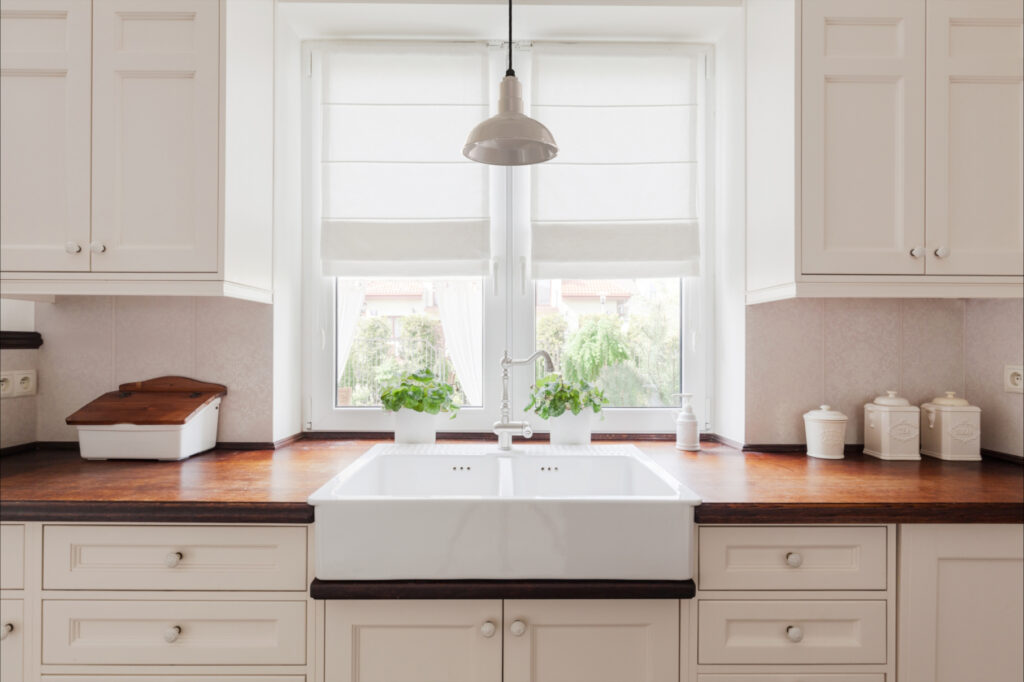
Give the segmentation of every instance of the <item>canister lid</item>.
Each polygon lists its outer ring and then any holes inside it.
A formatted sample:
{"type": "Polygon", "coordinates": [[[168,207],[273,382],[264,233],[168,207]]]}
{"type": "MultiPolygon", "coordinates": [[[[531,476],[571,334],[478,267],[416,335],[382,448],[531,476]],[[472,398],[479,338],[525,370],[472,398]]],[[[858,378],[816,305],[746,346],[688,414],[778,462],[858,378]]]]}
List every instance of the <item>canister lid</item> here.
{"type": "Polygon", "coordinates": [[[946,391],[944,396],[936,397],[930,402],[935,405],[948,406],[969,406],[969,402],[965,399],[956,397],[956,392],[952,391],[946,391]]]}
{"type": "Polygon", "coordinates": [[[803,415],[805,420],[814,421],[847,421],[847,416],[838,411],[832,410],[830,405],[821,405],[819,409],[810,411],[803,415]]]}
{"type": "Polygon", "coordinates": [[[885,406],[908,406],[910,405],[909,401],[905,398],[898,396],[897,391],[893,390],[887,390],[885,396],[879,396],[874,399],[874,404],[885,406]]]}

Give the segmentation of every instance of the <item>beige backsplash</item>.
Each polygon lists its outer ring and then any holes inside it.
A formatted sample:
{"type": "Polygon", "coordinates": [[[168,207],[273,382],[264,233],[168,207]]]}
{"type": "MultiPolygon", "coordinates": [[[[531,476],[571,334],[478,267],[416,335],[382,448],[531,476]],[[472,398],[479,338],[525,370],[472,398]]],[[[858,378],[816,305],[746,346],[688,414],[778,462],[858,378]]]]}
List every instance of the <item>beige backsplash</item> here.
{"type": "MultiPolygon", "coordinates": [[[[887,389],[896,389],[917,405],[947,390],[957,391],[982,408],[983,448],[1024,455],[1024,395],[1003,392],[1001,381],[1003,364],[1023,362],[1024,318],[1021,300],[799,299],[747,307],[746,318],[746,443],[804,443],[802,413],[823,403],[830,404],[850,416],[846,442],[862,443],[863,403],[887,389]]],[[[64,424],[64,418],[93,398],[123,382],[174,373],[228,385],[218,440],[271,442],[273,406],[272,306],[224,298],[147,297],[61,297],[56,304],[36,305],[36,326],[45,342],[38,351],[3,351],[0,358],[6,369],[38,368],[39,397],[5,400],[2,418],[2,447],[30,440],[57,441],[77,439],[74,429],[64,424]]]]}
{"type": "Polygon", "coordinates": [[[746,320],[746,443],[763,444],[805,442],[802,413],[826,403],[850,416],[846,437],[847,443],[863,443],[863,404],[886,390],[894,388],[916,405],[951,389],[982,408],[982,448],[1024,456],[1024,395],[1003,392],[1001,376],[1004,364],[1021,364],[1024,345],[1024,316],[1020,299],[796,299],[747,307],[746,320]]]}
{"type": "Polygon", "coordinates": [[[228,393],[223,402],[218,441],[253,442],[272,442],[272,306],[227,298],[207,297],[59,297],[55,304],[36,304],[36,327],[45,341],[38,352],[39,381],[37,441],[77,441],[76,430],[63,422],[68,415],[104,392],[114,390],[121,383],[168,375],[180,375],[227,385],[228,393]]]}

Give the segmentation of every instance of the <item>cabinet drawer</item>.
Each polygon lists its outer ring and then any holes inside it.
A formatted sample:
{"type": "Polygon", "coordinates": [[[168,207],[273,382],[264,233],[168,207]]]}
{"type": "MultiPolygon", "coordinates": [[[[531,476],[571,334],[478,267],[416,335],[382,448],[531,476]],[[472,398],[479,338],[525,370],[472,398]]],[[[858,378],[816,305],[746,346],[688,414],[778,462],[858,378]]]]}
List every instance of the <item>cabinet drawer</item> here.
{"type": "Polygon", "coordinates": [[[23,525],[5,524],[0,526],[0,589],[24,589],[24,551],[25,529],[23,525]]]}
{"type": "Polygon", "coordinates": [[[0,682],[19,682],[24,679],[25,644],[24,605],[22,600],[6,600],[0,600],[0,627],[4,628],[0,635],[0,682]],[[9,625],[11,630],[6,630],[9,625]]]}
{"type": "Polygon", "coordinates": [[[305,664],[306,602],[260,601],[132,601],[70,600],[43,600],[43,664],[173,665],[199,664],[253,665],[270,664],[305,664]]]}
{"type": "Polygon", "coordinates": [[[702,601],[699,605],[699,664],[882,664],[886,662],[886,603],[882,601],[702,601]]]}
{"type": "Polygon", "coordinates": [[[883,527],[700,527],[699,532],[699,582],[702,590],[886,590],[887,562],[887,529],[883,527]]]}
{"type": "Polygon", "coordinates": [[[43,534],[43,584],[45,589],[167,590],[306,590],[306,527],[112,526],[84,526],[46,525],[43,534]]]}
{"type": "Polygon", "coordinates": [[[697,682],[886,682],[886,677],[884,673],[768,673],[764,674],[750,673],[735,673],[727,675],[697,675],[697,682]]]}

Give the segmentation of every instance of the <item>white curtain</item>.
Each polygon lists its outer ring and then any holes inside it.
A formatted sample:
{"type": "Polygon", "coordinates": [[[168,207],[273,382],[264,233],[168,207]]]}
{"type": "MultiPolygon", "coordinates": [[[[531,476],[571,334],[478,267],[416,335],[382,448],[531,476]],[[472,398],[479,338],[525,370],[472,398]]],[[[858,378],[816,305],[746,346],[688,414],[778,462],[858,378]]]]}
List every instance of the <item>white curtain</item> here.
{"type": "Polygon", "coordinates": [[[482,405],[482,292],[479,280],[452,280],[440,284],[437,289],[439,311],[447,347],[464,392],[470,405],[482,405]]]}
{"type": "Polygon", "coordinates": [[[336,334],[337,370],[336,383],[340,378],[345,369],[360,317],[365,295],[364,289],[355,283],[339,280],[337,284],[336,302],[337,306],[336,314],[337,326],[336,334]]]}

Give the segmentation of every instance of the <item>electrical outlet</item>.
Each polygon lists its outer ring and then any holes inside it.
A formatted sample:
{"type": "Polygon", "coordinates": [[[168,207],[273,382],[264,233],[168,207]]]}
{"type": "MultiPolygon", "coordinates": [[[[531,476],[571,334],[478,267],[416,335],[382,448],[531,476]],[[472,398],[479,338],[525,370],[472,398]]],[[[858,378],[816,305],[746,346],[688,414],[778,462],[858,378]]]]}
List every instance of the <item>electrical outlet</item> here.
{"type": "Polygon", "coordinates": [[[1006,365],[1004,368],[1004,390],[1007,392],[1024,393],[1024,366],[1020,365],[1006,365]]]}
{"type": "Polygon", "coordinates": [[[36,370],[22,370],[13,372],[14,378],[14,384],[13,389],[15,397],[28,396],[35,395],[37,391],[37,375],[36,370]]]}
{"type": "Polygon", "coordinates": [[[14,397],[14,372],[4,372],[0,374],[0,398],[14,397]]]}

